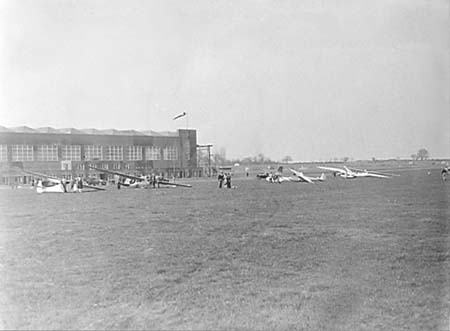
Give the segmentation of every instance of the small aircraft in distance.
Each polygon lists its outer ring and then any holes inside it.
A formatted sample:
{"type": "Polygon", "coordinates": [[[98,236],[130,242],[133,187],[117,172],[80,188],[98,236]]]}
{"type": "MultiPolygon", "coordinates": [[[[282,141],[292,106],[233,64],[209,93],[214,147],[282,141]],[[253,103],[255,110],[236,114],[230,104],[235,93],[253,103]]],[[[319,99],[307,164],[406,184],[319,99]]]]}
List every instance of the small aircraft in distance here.
{"type": "Polygon", "coordinates": [[[107,170],[89,166],[90,169],[96,170],[104,173],[108,173],[120,177],[117,185],[118,190],[122,186],[133,188],[143,188],[160,187],[160,185],[166,185],[169,187],[185,187],[189,188],[193,187],[189,184],[184,184],[171,182],[161,176],[136,176],[116,171],[107,170]]]}
{"type": "Polygon", "coordinates": [[[294,176],[287,177],[282,174],[283,170],[283,166],[280,166],[277,170],[277,172],[273,173],[258,174],[257,177],[265,180],[271,183],[294,182],[303,182],[312,183],[315,181],[321,181],[325,180],[325,175],[323,174],[319,177],[310,177],[305,175],[301,172],[295,170],[291,168],[290,169],[294,176]]]}
{"type": "Polygon", "coordinates": [[[300,181],[311,183],[312,183],[315,181],[324,181],[326,178],[325,174],[323,173],[318,177],[313,177],[303,174],[303,172],[294,170],[295,169],[290,168],[290,170],[299,180],[300,181]]]}
{"type": "Polygon", "coordinates": [[[89,185],[99,186],[100,185],[106,185],[106,180],[100,178],[92,177],[88,177],[86,178],[85,179],[85,183],[87,183],[89,185]]]}
{"type": "Polygon", "coordinates": [[[263,173],[259,173],[255,176],[259,179],[266,179],[270,174],[269,172],[265,172],[263,173]]]}
{"type": "Polygon", "coordinates": [[[272,183],[276,183],[280,184],[284,182],[297,182],[304,181],[297,177],[293,176],[289,177],[284,176],[283,173],[283,166],[279,166],[276,172],[275,173],[271,172],[261,173],[255,176],[260,179],[265,179],[267,182],[272,183]]]}
{"type": "MultiPolygon", "coordinates": [[[[259,173],[255,176],[259,179],[267,179],[273,172],[266,171],[264,172],[259,173]]],[[[283,166],[279,166],[279,167],[277,171],[278,173],[282,172],[283,168],[283,166]]],[[[271,166],[268,166],[269,171],[271,168],[272,170],[271,166]]]]}
{"type": "Polygon", "coordinates": [[[346,179],[352,179],[364,177],[385,178],[390,178],[395,175],[391,174],[386,174],[378,172],[371,171],[358,169],[353,168],[353,169],[344,166],[343,169],[339,168],[329,167],[323,167],[319,166],[318,168],[325,170],[328,170],[334,172],[334,174],[346,179]]]}
{"type": "Polygon", "coordinates": [[[84,183],[82,178],[78,177],[72,180],[67,180],[63,178],[58,178],[53,176],[22,169],[18,169],[22,172],[26,174],[31,175],[36,178],[36,192],[40,194],[43,193],[76,193],[89,192],[84,188],[88,188],[90,192],[95,191],[103,191],[106,189],[84,183]]]}
{"type": "Polygon", "coordinates": [[[259,179],[264,179],[269,182],[272,183],[280,183],[286,181],[291,181],[291,177],[286,177],[282,175],[283,170],[283,166],[279,166],[276,172],[275,173],[271,172],[260,173],[255,176],[259,179]]]}

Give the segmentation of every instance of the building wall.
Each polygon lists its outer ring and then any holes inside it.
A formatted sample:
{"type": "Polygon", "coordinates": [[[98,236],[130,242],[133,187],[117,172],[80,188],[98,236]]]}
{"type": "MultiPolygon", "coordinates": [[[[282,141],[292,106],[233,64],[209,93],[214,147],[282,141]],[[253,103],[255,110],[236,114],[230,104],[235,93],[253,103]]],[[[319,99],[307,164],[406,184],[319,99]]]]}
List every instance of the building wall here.
{"type": "MultiPolygon", "coordinates": [[[[3,153],[0,157],[0,172],[8,166],[15,166],[27,170],[60,177],[71,178],[75,176],[99,176],[101,172],[89,168],[89,166],[137,175],[154,173],[169,176],[184,177],[199,176],[201,172],[197,165],[197,143],[195,130],[178,130],[176,133],[158,136],[140,135],[77,134],[0,132],[0,146],[3,146],[3,153]],[[32,146],[33,160],[14,160],[14,149],[23,148],[13,146],[32,146]],[[63,146],[76,146],[80,146],[80,160],[64,160],[63,146]],[[97,147],[92,148],[87,146],[102,146],[102,153],[97,159],[89,159],[89,149],[97,149],[97,147]],[[128,146],[134,146],[135,156],[141,156],[142,160],[129,160],[128,155],[128,146]],[[151,153],[146,153],[150,147],[154,152],[159,150],[161,157],[156,160],[147,160],[151,153]],[[116,159],[108,160],[107,146],[118,146],[114,148],[116,159]],[[39,160],[38,155],[50,158],[52,160],[39,160]],[[122,149],[122,157],[118,157],[122,149]],[[6,145],[7,152],[4,151],[6,145]]],[[[79,148],[72,147],[75,151],[79,148]]]]}

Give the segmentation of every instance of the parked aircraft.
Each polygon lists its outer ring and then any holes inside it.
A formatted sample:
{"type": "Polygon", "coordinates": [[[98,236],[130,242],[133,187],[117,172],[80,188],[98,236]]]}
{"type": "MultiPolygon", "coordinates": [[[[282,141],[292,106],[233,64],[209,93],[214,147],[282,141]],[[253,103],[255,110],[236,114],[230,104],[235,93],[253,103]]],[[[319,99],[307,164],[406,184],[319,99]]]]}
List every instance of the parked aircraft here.
{"type": "Polygon", "coordinates": [[[171,182],[161,176],[148,176],[136,176],[128,174],[121,172],[102,169],[90,166],[89,168],[95,170],[105,173],[108,173],[113,175],[118,176],[117,186],[119,190],[122,186],[133,188],[143,188],[160,187],[160,185],[166,185],[170,187],[186,187],[188,188],[193,187],[189,184],[184,184],[171,182]]]}
{"type": "Polygon", "coordinates": [[[267,181],[271,183],[293,182],[301,182],[303,181],[312,183],[312,180],[308,179],[310,178],[303,175],[298,175],[290,176],[288,177],[283,175],[283,166],[279,166],[276,172],[268,172],[257,174],[257,178],[261,179],[265,179],[267,181]]]}
{"type": "Polygon", "coordinates": [[[266,177],[266,181],[270,182],[271,183],[280,183],[284,182],[295,181],[295,178],[291,177],[287,177],[277,173],[275,174],[270,173],[268,177],[266,177]]]}
{"type": "Polygon", "coordinates": [[[31,175],[35,178],[36,182],[36,193],[77,193],[88,192],[84,189],[88,188],[90,191],[95,190],[106,190],[103,188],[93,186],[83,182],[82,178],[78,177],[72,180],[67,180],[63,178],[59,178],[36,172],[22,169],[17,169],[26,174],[31,175]]]}
{"type": "Polygon", "coordinates": [[[290,168],[290,170],[299,180],[300,181],[309,182],[307,183],[312,183],[315,181],[324,181],[326,178],[324,173],[320,174],[322,175],[318,177],[311,177],[304,174],[302,173],[304,172],[293,170],[295,169],[290,168]]]}
{"type": "Polygon", "coordinates": [[[325,181],[325,174],[323,174],[319,177],[311,177],[304,174],[300,171],[295,170],[291,168],[289,168],[293,175],[288,177],[283,175],[283,166],[279,166],[276,173],[271,173],[267,172],[265,173],[261,173],[256,176],[260,179],[264,179],[271,183],[294,182],[301,182],[314,183],[314,181],[325,181]]]}
{"type": "Polygon", "coordinates": [[[87,177],[89,178],[85,178],[85,182],[89,185],[93,185],[95,186],[102,185],[106,185],[106,180],[100,178],[92,177],[87,177]]]}
{"type": "Polygon", "coordinates": [[[268,172],[264,172],[263,173],[259,173],[255,176],[259,179],[265,179],[271,174],[268,172]]]}
{"type": "Polygon", "coordinates": [[[323,167],[319,166],[318,168],[326,170],[332,171],[334,174],[346,179],[353,179],[363,177],[387,178],[392,178],[392,175],[384,174],[382,173],[365,170],[357,169],[351,169],[345,166],[344,165],[343,169],[339,168],[329,167],[323,167]]]}
{"type": "Polygon", "coordinates": [[[290,181],[290,178],[282,175],[283,170],[283,166],[279,166],[276,172],[266,172],[257,174],[256,177],[259,179],[264,179],[269,182],[272,183],[280,183],[284,181],[290,181]]]}
{"type": "Polygon", "coordinates": [[[66,185],[63,181],[58,179],[50,178],[43,179],[39,178],[40,179],[37,179],[36,189],[37,193],[65,193],[67,192],[66,185]]]}

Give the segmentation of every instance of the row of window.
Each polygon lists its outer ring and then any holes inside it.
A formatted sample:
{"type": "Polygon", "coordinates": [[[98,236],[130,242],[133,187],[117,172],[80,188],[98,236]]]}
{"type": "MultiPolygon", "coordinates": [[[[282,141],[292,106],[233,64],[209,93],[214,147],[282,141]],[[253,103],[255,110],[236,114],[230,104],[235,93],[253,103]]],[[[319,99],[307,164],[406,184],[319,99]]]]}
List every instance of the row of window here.
{"type": "Polygon", "coordinates": [[[0,145],[0,161],[7,161],[8,158],[7,153],[7,145],[0,145]]]}
{"type": "Polygon", "coordinates": [[[72,164],[70,161],[62,161],[61,164],[61,170],[66,171],[74,171],[72,170],[83,171],[88,169],[91,167],[101,167],[99,168],[104,169],[109,170],[107,169],[117,170],[130,169],[130,164],[125,163],[125,164],[118,163],[114,163],[110,165],[106,163],[100,165],[92,163],[85,167],[85,163],[72,164]]]}
{"type": "MultiPolygon", "coordinates": [[[[52,161],[65,160],[82,161],[81,145],[65,145],[61,146],[61,158],[58,157],[58,146],[54,145],[38,145],[35,151],[32,145],[10,145],[11,161],[52,161]]],[[[84,148],[84,160],[89,161],[93,160],[120,161],[124,160],[124,146],[110,146],[86,145],[84,148]]],[[[170,146],[162,148],[151,146],[144,147],[145,160],[178,160],[178,149],[174,146],[170,146]]],[[[128,146],[125,148],[127,160],[136,161],[143,160],[143,146],[128,146]]],[[[8,161],[8,150],[7,145],[0,145],[0,161],[8,161]]]]}

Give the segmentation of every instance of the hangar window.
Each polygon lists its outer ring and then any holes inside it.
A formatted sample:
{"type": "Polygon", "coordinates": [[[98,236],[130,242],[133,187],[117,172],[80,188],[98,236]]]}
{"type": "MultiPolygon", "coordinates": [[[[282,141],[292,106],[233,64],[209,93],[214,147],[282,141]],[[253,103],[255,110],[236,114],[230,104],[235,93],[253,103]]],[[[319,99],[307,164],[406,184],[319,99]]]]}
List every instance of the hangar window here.
{"type": "Polygon", "coordinates": [[[148,147],[146,147],[145,152],[146,161],[147,160],[161,160],[161,152],[160,148],[152,146],[148,147]]]}
{"type": "Polygon", "coordinates": [[[168,146],[164,148],[163,151],[164,160],[177,160],[178,158],[177,147],[173,146],[168,146]]]}
{"type": "Polygon", "coordinates": [[[7,145],[0,145],[0,161],[6,161],[8,160],[7,149],[7,145]]]}
{"type": "Polygon", "coordinates": [[[102,160],[102,146],[96,145],[88,145],[84,147],[85,155],[85,160],[102,160]]]}
{"type": "Polygon", "coordinates": [[[142,160],[142,147],[140,146],[128,146],[128,155],[127,153],[128,160],[135,161],[142,160]]]}
{"type": "Polygon", "coordinates": [[[31,145],[12,145],[11,148],[11,155],[12,161],[33,161],[34,157],[33,150],[33,146],[31,145]]]}
{"type": "Polygon", "coordinates": [[[122,146],[105,146],[105,160],[114,161],[119,161],[123,160],[123,150],[122,146]]]}
{"type": "Polygon", "coordinates": [[[81,146],[79,145],[64,145],[62,146],[61,147],[61,154],[62,160],[67,160],[80,161],[81,159],[81,146]]]}
{"type": "Polygon", "coordinates": [[[56,145],[40,145],[38,146],[37,147],[37,160],[40,161],[58,161],[58,149],[56,145]]]}

